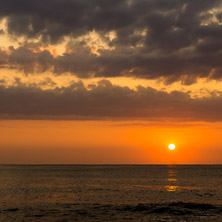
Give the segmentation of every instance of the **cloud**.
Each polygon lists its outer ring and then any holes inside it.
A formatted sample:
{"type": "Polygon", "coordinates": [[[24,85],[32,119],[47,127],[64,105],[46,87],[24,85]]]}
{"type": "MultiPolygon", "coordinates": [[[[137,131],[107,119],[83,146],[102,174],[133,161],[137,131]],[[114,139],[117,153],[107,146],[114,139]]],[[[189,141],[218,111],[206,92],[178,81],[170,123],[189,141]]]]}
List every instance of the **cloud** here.
{"type": "Polygon", "coordinates": [[[36,52],[34,52],[32,48],[26,46],[15,48],[11,46],[8,51],[9,51],[8,55],[7,64],[10,68],[12,67],[21,70],[23,70],[26,74],[35,72],[36,71],[40,72],[44,72],[50,69],[53,63],[53,55],[47,50],[40,51],[36,52]]]}
{"type": "Polygon", "coordinates": [[[125,76],[154,79],[161,77],[165,77],[165,83],[170,84],[176,81],[181,81],[182,84],[187,85],[195,83],[197,77],[208,77],[214,79],[221,79],[220,71],[222,68],[220,61],[220,54],[222,53],[216,55],[212,54],[212,58],[208,55],[197,58],[186,58],[179,56],[170,56],[172,57],[160,56],[155,58],[151,56],[146,56],[142,54],[130,53],[130,51],[118,52],[120,51],[110,52],[106,51],[100,56],[91,53],[90,49],[86,47],[76,52],[67,52],[62,55],[54,56],[48,49],[36,51],[28,45],[24,45],[17,48],[9,47],[8,51],[0,50],[0,63],[1,67],[5,67],[12,68],[24,71],[24,73],[28,74],[36,72],[41,73],[48,71],[52,72],[56,75],[60,75],[66,73],[70,73],[80,78],[103,77],[114,77],[125,76]],[[210,68],[210,62],[213,68],[210,68]]]}
{"type": "Polygon", "coordinates": [[[72,47],[73,51],[65,53],[55,58],[46,50],[41,53],[35,54],[22,46],[18,49],[11,49],[10,62],[29,73],[38,68],[40,72],[52,68],[56,74],[68,72],[81,78],[119,76],[129,76],[152,79],[164,77],[167,84],[180,80],[187,85],[194,83],[198,77],[208,77],[214,79],[221,79],[221,73],[222,67],[220,59],[222,55],[221,1],[217,0],[188,1],[174,0],[116,0],[112,1],[90,0],[46,0],[42,1],[16,0],[2,0],[0,11],[0,18],[6,18],[8,33],[14,37],[23,36],[28,40],[41,39],[42,44],[56,44],[68,37],[75,43],[72,47]],[[97,33],[112,50],[100,47],[97,54],[93,53],[87,41],[78,39],[93,32],[97,33]],[[115,33],[114,38],[107,37],[110,32],[115,33]]]}
{"type": "Polygon", "coordinates": [[[27,87],[17,80],[17,85],[9,87],[0,86],[0,117],[3,119],[79,119],[89,119],[93,120],[98,119],[123,120],[156,120],[160,121],[164,120],[175,121],[173,120],[186,121],[222,121],[221,113],[222,111],[222,92],[212,93],[211,97],[203,98],[191,98],[189,93],[174,91],[170,93],[159,91],[149,87],[138,86],[137,90],[133,90],[127,87],[122,87],[117,85],[113,85],[107,80],[102,80],[95,84],[91,84],[87,87],[81,82],[74,82],[68,87],[64,87],[44,90],[35,86],[27,87]]]}

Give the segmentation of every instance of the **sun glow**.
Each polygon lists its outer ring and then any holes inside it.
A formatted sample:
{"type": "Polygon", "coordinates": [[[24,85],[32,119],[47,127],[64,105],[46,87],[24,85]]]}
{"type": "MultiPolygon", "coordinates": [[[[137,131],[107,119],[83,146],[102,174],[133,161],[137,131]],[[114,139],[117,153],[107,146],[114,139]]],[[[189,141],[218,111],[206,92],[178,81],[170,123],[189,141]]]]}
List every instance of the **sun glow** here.
{"type": "Polygon", "coordinates": [[[175,149],[175,145],[173,144],[169,144],[168,148],[171,150],[174,150],[175,149]]]}

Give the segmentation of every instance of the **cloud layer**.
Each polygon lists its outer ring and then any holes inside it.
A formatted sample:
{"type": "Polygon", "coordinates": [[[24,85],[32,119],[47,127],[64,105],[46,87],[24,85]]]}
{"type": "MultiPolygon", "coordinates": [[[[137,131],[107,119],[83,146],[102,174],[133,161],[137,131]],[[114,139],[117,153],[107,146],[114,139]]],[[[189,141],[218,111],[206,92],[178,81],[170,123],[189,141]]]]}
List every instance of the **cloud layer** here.
{"type": "Polygon", "coordinates": [[[190,0],[186,1],[178,0],[114,0],[110,1],[94,0],[46,0],[42,1],[16,0],[1,0],[0,17],[6,19],[7,27],[7,32],[15,38],[22,35],[28,41],[40,39],[40,44],[55,45],[68,37],[69,39],[68,50],[62,55],[56,57],[48,50],[37,52],[30,49],[30,45],[24,44],[18,48],[9,48],[10,55],[1,50],[0,55],[0,64],[23,70],[27,73],[31,73],[34,69],[41,72],[51,69],[57,74],[68,72],[81,78],[117,76],[130,76],[155,79],[161,77],[165,77],[168,84],[181,79],[183,84],[192,84],[199,77],[207,77],[215,79],[221,79],[222,65],[221,61],[222,53],[222,14],[221,1],[217,0],[190,0]],[[83,37],[94,31],[108,47],[98,47],[97,41],[93,46],[83,37]],[[96,49],[97,53],[92,52],[96,49]]]}
{"type": "Polygon", "coordinates": [[[54,90],[43,90],[35,86],[27,87],[18,82],[18,86],[12,86],[7,88],[2,86],[0,88],[0,117],[12,119],[91,119],[130,120],[134,119],[143,120],[171,120],[194,121],[222,121],[222,92],[207,98],[198,98],[194,99],[190,97],[189,93],[174,91],[170,93],[159,91],[149,87],[146,88],[139,86],[136,91],[126,87],[117,86],[106,80],[102,80],[95,84],[91,84],[86,87],[80,82],[76,82],[68,87],[57,88],[54,90]]]}
{"type": "MultiPolygon", "coordinates": [[[[167,85],[177,81],[189,86],[199,78],[221,80],[222,76],[222,5],[220,0],[128,0],[41,0],[37,1],[23,0],[1,0],[0,18],[6,26],[0,24],[0,37],[2,41],[0,48],[0,67],[10,73],[20,71],[30,75],[47,73],[64,76],[68,73],[79,78],[112,77],[129,77],[147,79],[163,79],[167,85]],[[14,41],[11,46],[4,46],[4,37],[14,41]]],[[[3,78],[0,82],[0,118],[25,119],[122,119],[205,121],[222,121],[222,92],[213,93],[208,97],[192,98],[188,92],[174,91],[170,93],[157,90],[149,87],[145,88],[140,86],[135,90],[125,87],[117,86],[106,80],[85,87],[82,82],[75,82],[71,86],[51,89],[42,89],[40,84],[50,84],[56,87],[54,81],[25,86],[19,81],[12,87],[3,78]]]]}

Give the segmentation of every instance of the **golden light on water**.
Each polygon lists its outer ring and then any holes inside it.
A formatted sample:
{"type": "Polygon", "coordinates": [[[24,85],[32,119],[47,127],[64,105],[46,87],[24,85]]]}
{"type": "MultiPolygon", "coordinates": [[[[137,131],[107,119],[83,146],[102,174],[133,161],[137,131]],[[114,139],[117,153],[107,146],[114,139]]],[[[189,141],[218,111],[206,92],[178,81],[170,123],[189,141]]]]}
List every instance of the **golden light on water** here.
{"type": "MultiPolygon", "coordinates": [[[[168,171],[168,176],[167,183],[168,183],[165,187],[165,189],[169,192],[174,192],[179,190],[181,188],[178,185],[177,175],[177,171],[174,168],[170,167],[168,171]]],[[[174,145],[173,143],[172,145],[174,145]]]]}

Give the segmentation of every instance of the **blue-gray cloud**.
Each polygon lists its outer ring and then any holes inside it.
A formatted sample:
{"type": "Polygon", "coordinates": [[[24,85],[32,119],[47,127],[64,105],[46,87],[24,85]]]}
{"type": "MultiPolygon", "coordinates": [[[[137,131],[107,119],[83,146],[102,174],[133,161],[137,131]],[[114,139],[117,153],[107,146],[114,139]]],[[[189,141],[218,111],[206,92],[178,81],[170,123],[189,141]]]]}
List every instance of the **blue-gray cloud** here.
{"type": "MultiPolygon", "coordinates": [[[[143,78],[153,78],[165,77],[168,84],[181,79],[181,76],[186,76],[184,84],[191,84],[195,81],[197,77],[209,77],[215,79],[221,79],[222,62],[220,61],[222,56],[222,45],[221,12],[215,9],[221,8],[221,0],[189,0],[185,1],[181,0],[110,0],[106,1],[100,0],[42,0],[38,1],[20,0],[1,0],[0,18],[7,18],[7,23],[8,33],[14,36],[24,36],[28,39],[40,38],[42,42],[49,44],[55,44],[63,40],[64,36],[69,36],[73,38],[84,35],[94,30],[105,38],[105,34],[111,31],[116,32],[116,38],[112,39],[106,39],[107,43],[110,47],[115,47],[114,51],[104,50],[100,50],[100,56],[93,55],[89,52],[88,54],[78,51],[78,53],[67,53],[53,60],[48,53],[39,55],[38,59],[41,64],[39,68],[44,68],[48,69],[53,67],[55,73],[59,74],[65,72],[70,72],[75,75],[85,78],[97,76],[133,76],[143,78]]],[[[20,60],[15,56],[9,59],[24,69],[22,55],[20,60]]],[[[21,48],[19,52],[17,49],[18,57],[24,53],[21,48]]],[[[29,67],[24,72],[31,72],[33,68],[29,67]]],[[[86,43],[82,42],[80,47],[84,47],[86,43]]]]}
{"type": "Polygon", "coordinates": [[[101,80],[97,85],[92,84],[86,87],[80,82],[76,82],[68,87],[44,90],[34,85],[29,87],[25,86],[18,80],[16,86],[8,87],[0,86],[0,117],[4,119],[71,119],[75,120],[80,119],[89,119],[93,120],[98,119],[121,120],[156,120],[160,121],[165,120],[194,121],[222,121],[222,93],[217,92],[217,95],[213,94],[207,98],[191,98],[189,93],[174,91],[170,93],[156,90],[150,87],[147,88],[140,86],[136,90],[111,84],[108,80],[101,80]]]}

